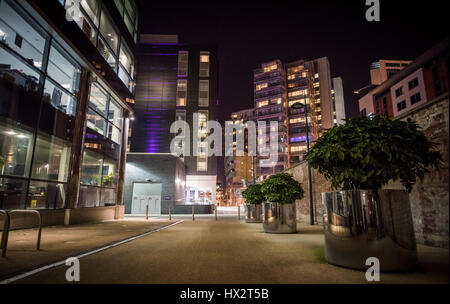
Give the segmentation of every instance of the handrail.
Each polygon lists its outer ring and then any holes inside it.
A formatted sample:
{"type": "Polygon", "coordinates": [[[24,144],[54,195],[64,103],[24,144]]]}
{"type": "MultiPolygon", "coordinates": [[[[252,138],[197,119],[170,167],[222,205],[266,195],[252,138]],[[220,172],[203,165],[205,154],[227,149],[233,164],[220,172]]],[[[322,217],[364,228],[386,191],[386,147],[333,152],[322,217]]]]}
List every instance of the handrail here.
{"type": "Polygon", "coordinates": [[[15,214],[21,214],[19,213],[26,214],[33,214],[37,216],[39,223],[39,228],[37,240],[36,250],[40,250],[41,237],[42,231],[42,217],[40,213],[36,210],[12,210],[8,212],[2,211],[4,212],[0,212],[7,215],[6,216],[3,233],[2,234],[2,257],[5,258],[7,249],[9,233],[11,224],[11,216],[15,214]]]}

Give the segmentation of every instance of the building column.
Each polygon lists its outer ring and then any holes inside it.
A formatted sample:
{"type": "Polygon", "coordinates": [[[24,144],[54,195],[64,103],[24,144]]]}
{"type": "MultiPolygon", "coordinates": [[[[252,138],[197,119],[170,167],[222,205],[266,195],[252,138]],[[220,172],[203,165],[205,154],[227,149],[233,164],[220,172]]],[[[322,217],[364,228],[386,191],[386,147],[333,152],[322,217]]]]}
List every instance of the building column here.
{"type": "Polygon", "coordinates": [[[69,224],[70,210],[76,208],[78,202],[83,155],[84,144],[86,128],[87,111],[90,92],[91,72],[87,70],[83,69],[80,81],[80,86],[73,133],[72,147],[71,147],[67,194],[66,199],[66,217],[65,224],[69,224]]]}
{"type": "Polygon", "coordinates": [[[123,119],[122,137],[121,144],[121,149],[119,165],[119,176],[118,181],[117,196],[116,200],[118,205],[122,205],[123,203],[124,185],[126,169],[126,159],[128,142],[129,124],[131,114],[128,110],[124,110],[123,119]]]}

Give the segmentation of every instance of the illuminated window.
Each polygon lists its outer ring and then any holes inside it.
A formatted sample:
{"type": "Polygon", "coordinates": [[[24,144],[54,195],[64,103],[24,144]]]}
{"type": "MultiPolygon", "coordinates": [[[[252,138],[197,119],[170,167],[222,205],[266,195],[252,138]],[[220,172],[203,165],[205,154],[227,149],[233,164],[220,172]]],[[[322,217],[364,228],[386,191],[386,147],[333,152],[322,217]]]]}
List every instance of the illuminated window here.
{"type": "Polygon", "coordinates": [[[259,108],[265,106],[266,106],[270,103],[266,100],[265,101],[259,102],[258,106],[259,108]]]}
{"type": "Polygon", "coordinates": [[[305,122],[305,118],[301,117],[297,117],[299,118],[293,118],[289,120],[289,123],[292,124],[305,122]]]}
{"type": "Polygon", "coordinates": [[[206,138],[208,134],[208,131],[206,127],[207,126],[208,116],[208,111],[199,111],[198,116],[198,134],[199,138],[206,138]]]}
{"type": "Polygon", "coordinates": [[[288,95],[290,97],[299,96],[301,94],[300,91],[292,91],[294,92],[289,92],[288,95]]]}
{"type": "Polygon", "coordinates": [[[276,64],[271,65],[266,67],[264,67],[264,72],[269,72],[277,69],[278,67],[278,65],[276,64]]]}
{"type": "Polygon", "coordinates": [[[260,90],[268,87],[268,85],[269,84],[266,83],[262,84],[256,85],[256,91],[259,91],[260,90]]]}
{"type": "Polygon", "coordinates": [[[177,83],[177,98],[176,105],[179,106],[186,106],[187,88],[187,80],[185,79],[179,79],[177,83]]]}
{"type": "Polygon", "coordinates": [[[290,149],[291,152],[303,152],[307,150],[306,146],[291,146],[290,149]]]}
{"type": "Polygon", "coordinates": [[[209,77],[210,71],[210,63],[209,65],[210,59],[210,52],[200,52],[200,77],[209,77]]]}

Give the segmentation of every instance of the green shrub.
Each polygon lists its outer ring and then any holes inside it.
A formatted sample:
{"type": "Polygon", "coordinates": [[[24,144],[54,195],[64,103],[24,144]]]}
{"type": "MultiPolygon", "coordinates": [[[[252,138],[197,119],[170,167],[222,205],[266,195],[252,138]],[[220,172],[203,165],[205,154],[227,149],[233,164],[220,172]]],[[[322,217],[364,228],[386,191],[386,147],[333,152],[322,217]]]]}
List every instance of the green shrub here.
{"type": "Polygon", "coordinates": [[[264,197],[261,191],[261,185],[259,184],[252,184],[248,186],[246,190],[242,192],[242,196],[245,198],[245,202],[248,204],[260,204],[264,201],[264,197]]]}
{"type": "Polygon", "coordinates": [[[436,145],[428,140],[418,125],[410,120],[406,121],[394,120],[373,116],[372,118],[364,117],[347,119],[345,124],[331,128],[317,140],[315,144],[306,157],[312,167],[318,170],[326,179],[331,180],[333,189],[351,190],[356,189],[377,190],[391,181],[400,180],[406,189],[410,192],[417,176],[422,180],[430,165],[439,168],[439,162],[442,158],[440,153],[432,150],[436,145]]]}
{"type": "Polygon", "coordinates": [[[270,202],[277,202],[282,204],[286,204],[293,203],[297,200],[302,199],[304,195],[304,191],[300,183],[293,178],[292,175],[285,173],[280,173],[271,176],[262,183],[261,190],[266,200],[270,202]]]}

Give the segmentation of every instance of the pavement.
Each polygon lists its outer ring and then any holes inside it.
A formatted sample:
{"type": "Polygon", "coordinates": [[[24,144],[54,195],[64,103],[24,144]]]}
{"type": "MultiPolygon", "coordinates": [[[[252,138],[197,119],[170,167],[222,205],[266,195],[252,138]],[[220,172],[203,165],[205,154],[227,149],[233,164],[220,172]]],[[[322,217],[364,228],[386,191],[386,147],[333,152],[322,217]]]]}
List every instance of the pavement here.
{"type": "Polygon", "coordinates": [[[8,244],[6,258],[0,258],[0,281],[6,278],[22,273],[27,270],[33,269],[45,265],[95,249],[150,231],[163,227],[175,222],[163,218],[146,221],[143,218],[139,219],[126,219],[119,221],[107,221],[96,223],[79,225],[42,227],[41,250],[36,251],[36,245],[38,230],[34,229],[18,230],[10,231],[8,244]]]}
{"type": "MultiPolygon", "coordinates": [[[[219,216],[218,222],[211,216],[197,217],[194,222],[190,216],[174,216],[172,223],[183,220],[183,222],[160,231],[80,259],[80,283],[130,283],[171,284],[267,284],[290,283],[294,284],[309,283],[345,284],[368,283],[365,279],[365,272],[343,268],[328,264],[324,257],[324,239],[321,225],[311,226],[299,223],[299,233],[286,235],[263,233],[261,224],[246,224],[243,220],[239,221],[235,216],[219,216]]],[[[418,251],[421,267],[420,271],[401,273],[381,273],[381,283],[449,283],[449,250],[418,245],[418,251]]],[[[67,239],[66,232],[73,233],[73,237],[85,231],[98,235],[97,240],[92,240],[89,246],[95,247],[97,243],[108,243],[102,239],[112,233],[115,239],[122,239],[121,230],[130,230],[134,227],[135,231],[128,231],[129,235],[136,234],[149,229],[149,225],[160,227],[169,224],[166,218],[153,218],[148,222],[141,219],[132,218],[120,221],[90,225],[84,230],[84,226],[56,228],[53,234],[59,233],[67,239]],[[99,229],[109,227],[110,230],[99,229]]],[[[64,275],[69,266],[61,265],[15,282],[20,284],[27,283],[67,283],[64,275]]],[[[7,261],[0,261],[0,273],[4,272],[2,268],[10,262],[26,261],[27,265],[39,263],[44,264],[33,250],[23,251],[22,245],[15,244],[7,261]]],[[[43,251],[55,253],[56,247],[50,247],[44,236],[51,232],[43,230],[43,251]]],[[[73,249],[77,243],[67,244],[66,254],[83,249],[80,243],[77,250],[73,249]]],[[[64,253],[58,252],[58,258],[64,257],[64,253]]],[[[82,234],[78,239],[87,239],[82,234]]]]}

